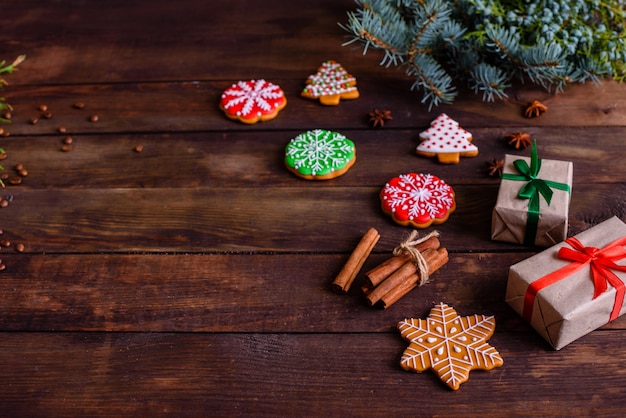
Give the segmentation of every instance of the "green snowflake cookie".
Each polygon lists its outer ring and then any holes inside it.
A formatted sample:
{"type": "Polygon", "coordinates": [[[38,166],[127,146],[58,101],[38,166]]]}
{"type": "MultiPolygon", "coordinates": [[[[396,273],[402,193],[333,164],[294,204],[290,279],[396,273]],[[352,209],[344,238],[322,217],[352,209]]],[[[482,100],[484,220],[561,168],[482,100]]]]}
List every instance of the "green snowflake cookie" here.
{"type": "Polygon", "coordinates": [[[320,129],[305,132],[292,139],[286,147],[285,162],[286,167],[297,176],[311,180],[323,180],[335,178],[345,173],[354,163],[356,159],[356,150],[354,142],[339,133],[320,129]]]}

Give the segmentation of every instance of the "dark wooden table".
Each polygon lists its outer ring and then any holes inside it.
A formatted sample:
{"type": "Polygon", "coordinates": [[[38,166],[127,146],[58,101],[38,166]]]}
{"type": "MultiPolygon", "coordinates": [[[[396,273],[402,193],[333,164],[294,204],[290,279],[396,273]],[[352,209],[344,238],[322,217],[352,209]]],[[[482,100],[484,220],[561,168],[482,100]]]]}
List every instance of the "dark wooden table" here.
{"type": "Polygon", "coordinates": [[[515,152],[502,137],[519,129],[534,135],[542,158],[574,161],[574,177],[569,232],[571,236],[615,215],[626,222],[626,87],[609,81],[570,88],[554,97],[528,85],[511,90],[507,102],[487,103],[463,91],[455,104],[427,111],[401,71],[378,66],[380,55],[342,46],[346,34],[338,25],[354,7],[353,1],[144,1],[6,1],[1,2],[0,58],[9,61],[24,53],[28,58],[0,92],[13,106],[12,123],[1,127],[11,135],[0,138],[8,158],[1,163],[12,176],[16,165],[23,164],[29,175],[0,191],[10,206],[0,209],[1,238],[11,242],[0,253],[5,268],[0,274],[0,415],[8,417],[69,416],[364,416],[505,415],[620,416],[626,409],[626,319],[622,317],[556,352],[503,301],[509,266],[536,253],[539,249],[490,241],[491,214],[500,180],[486,175],[485,163],[515,152]],[[408,171],[436,173],[456,189],[458,210],[438,229],[451,260],[427,283],[385,311],[368,307],[357,288],[342,296],[332,292],[329,285],[366,229],[374,226],[382,236],[364,269],[382,262],[411,229],[396,225],[380,211],[378,193],[388,179],[408,171]],[[446,302],[462,315],[495,314],[497,329],[489,342],[501,352],[505,365],[488,372],[474,370],[459,391],[451,391],[430,372],[419,374],[403,371],[398,362],[406,345],[394,326],[405,317],[424,317],[437,302],[446,302]],[[346,175],[328,182],[301,181],[283,167],[284,147],[293,136],[313,128],[336,130],[355,140],[359,160],[346,175]],[[249,126],[227,119],[217,106],[221,92],[235,81],[262,77],[283,87],[289,103],[276,120],[249,126]],[[442,111],[473,133],[481,155],[447,167],[414,154],[418,134],[442,111]],[[357,77],[362,98],[329,108],[298,96],[306,78],[326,59],[336,59],[357,77]],[[394,118],[381,129],[370,128],[366,115],[375,108],[391,110],[394,118]],[[534,98],[544,101],[550,109],[538,119],[523,118],[522,107],[534,98]],[[64,137],[73,137],[72,150],[62,151],[64,137]],[[46,105],[52,117],[42,119],[39,105],[46,105]]]}

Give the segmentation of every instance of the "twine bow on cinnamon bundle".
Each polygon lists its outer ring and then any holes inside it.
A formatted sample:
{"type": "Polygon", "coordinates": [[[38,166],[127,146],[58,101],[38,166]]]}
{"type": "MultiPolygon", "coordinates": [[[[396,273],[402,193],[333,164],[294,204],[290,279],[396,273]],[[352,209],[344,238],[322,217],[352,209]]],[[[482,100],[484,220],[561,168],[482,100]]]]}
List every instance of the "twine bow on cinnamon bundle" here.
{"type": "MultiPolygon", "coordinates": [[[[429,276],[448,262],[448,253],[445,247],[440,247],[439,233],[434,231],[423,237],[418,238],[418,231],[413,231],[406,240],[399,244],[393,251],[393,257],[367,272],[362,289],[370,306],[376,305],[386,309],[416,287],[421,286],[429,280],[429,276]]],[[[378,233],[374,228],[370,228],[362,238],[339,274],[332,283],[333,290],[338,293],[346,293],[349,289],[380,237],[378,233]]]]}
{"type": "Polygon", "coordinates": [[[445,247],[440,247],[439,233],[434,231],[423,237],[418,239],[418,231],[413,231],[408,238],[395,248],[393,252],[393,257],[366,273],[366,280],[362,289],[370,306],[378,305],[386,309],[413,289],[428,282],[430,275],[436,271],[448,262],[448,253],[445,247]]]}

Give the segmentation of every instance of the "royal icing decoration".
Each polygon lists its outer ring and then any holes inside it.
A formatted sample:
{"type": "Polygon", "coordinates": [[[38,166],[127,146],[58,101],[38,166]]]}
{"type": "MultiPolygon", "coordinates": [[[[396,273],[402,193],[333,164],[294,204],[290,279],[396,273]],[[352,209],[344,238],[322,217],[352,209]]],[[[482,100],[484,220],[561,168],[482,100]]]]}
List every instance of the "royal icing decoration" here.
{"type": "Polygon", "coordinates": [[[272,119],[286,104],[286,100],[283,90],[278,86],[261,79],[260,80],[240,81],[224,91],[221,97],[220,107],[224,110],[229,117],[242,120],[244,122],[272,119]]]}
{"type": "Polygon", "coordinates": [[[418,154],[423,153],[427,156],[438,154],[453,154],[457,155],[456,161],[447,161],[450,162],[458,162],[458,155],[465,156],[475,156],[478,152],[478,148],[471,143],[472,139],[472,134],[460,127],[458,123],[445,114],[441,114],[431,122],[431,126],[426,130],[420,133],[419,136],[422,141],[418,146],[416,150],[418,154]]]}
{"type": "Polygon", "coordinates": [[[350,74],[337,62],[330,60],[323,63],[316,74],[309,76],[306,86],[302,92],[302,96],[314,99],[319,98],[323,104],[338,104],[341,98],[346,99],[356,99],[359,95],[356,86],[356,79],[350,74]]]}
{"type": "Polygon", "coordinates": [[[434,175],[428,174],[407,173],[394,178],[387,183],[380,194],[383,210],[391,215],[396,222],[403,224],[411,224],[418,227],[425,227],[433,223],[443,223],[455,208],[455,195],[453,189],[446,183],[434,175]]]}
{"type": "Polygon", "coordinates": [[[286,148],[285,162],[288,168],[302,176],[309,176],[316,178],[337,174],[342,174],[341,171],[347,169],[354,162],[356,151],[354,143],[343,135],[339,133],[320,129],[316,129],[308,132],[302,133],[290,141],[286,148]]]}
{"type": "Polygon", "coordinates": [[[427,319],[406,319],[398,323],[397,327],[404,339],[410,342],[409,347],[404,351],[400,364],[403,369],[418,372],[432,369],[444,383],[454,390],[459,389],[460,385],[469,379],[470,370],[489,370],[503,365],[503,359],[494,347],[485,342],[493,335],[495,328],[495,320],[493,316],[479,315],[460,317],[455,310],[444,303],[441,303],[432,308],[427,319]]]}

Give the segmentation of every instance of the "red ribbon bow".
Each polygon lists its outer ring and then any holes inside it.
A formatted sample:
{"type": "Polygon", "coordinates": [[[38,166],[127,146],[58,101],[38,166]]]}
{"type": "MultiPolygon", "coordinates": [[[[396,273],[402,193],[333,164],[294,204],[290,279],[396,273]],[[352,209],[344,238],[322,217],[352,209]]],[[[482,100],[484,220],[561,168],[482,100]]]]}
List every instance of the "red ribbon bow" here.
{"type": "Polygon", "coordinates": [[[608,284],[612,285],[616,290],[615,302],[610,317],[609,322],[617,318],[622,306],[626,289],[626,285],[612,270],[626,272],[626,266],[621,266],[614,262],[626,258],[626,236],[614,241],[601,249],[593,247],[586,247],[577,239],[573,237],[564,241],[573,248],[561,247],[558,253],[559,257],[573,262],[531,283],[526,291],[523,312],[524,320],[531,321],[535,297],[540,290],[564,279],[585,266],[590,265],[591,274],[594,285],[594,291],[593,300],[608,289],[608,284]]]}

